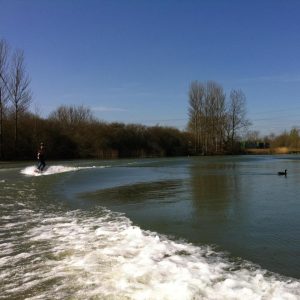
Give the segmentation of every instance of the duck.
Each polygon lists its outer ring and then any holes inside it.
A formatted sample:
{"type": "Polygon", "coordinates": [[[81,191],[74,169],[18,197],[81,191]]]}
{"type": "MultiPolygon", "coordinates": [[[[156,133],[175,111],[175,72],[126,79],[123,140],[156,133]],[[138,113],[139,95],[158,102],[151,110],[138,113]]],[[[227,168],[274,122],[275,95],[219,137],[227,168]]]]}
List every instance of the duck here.
{"type": "Polygon", "coordinates": [[[287,171],[286,168],[284,172],[281,171],[277,173],[279,174],[277,175],[282,175],[286,176],[287,175],[287,171]]]}

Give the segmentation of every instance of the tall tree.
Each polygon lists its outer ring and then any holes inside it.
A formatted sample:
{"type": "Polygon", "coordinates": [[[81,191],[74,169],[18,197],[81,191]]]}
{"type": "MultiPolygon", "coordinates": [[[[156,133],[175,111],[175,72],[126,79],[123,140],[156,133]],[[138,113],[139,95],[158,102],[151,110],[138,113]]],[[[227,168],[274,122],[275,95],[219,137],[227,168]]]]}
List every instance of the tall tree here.
{"type": "Polygon", "coordinates": [[[191,136],[193,136],[195,153],[209,154],[222,153],[230,146],[231,151],[235,145],[239,133],[250,125],[249,121],[246,117],[246,98],[241,90],[233,90],[230,95],[229,103],[227,106],[226,96],[222,86],[214,81],[210,81],[204,84],[195,81],[191,83],[189,91],[189,121],[188,126],[191,136]]]}
{"type": "Polygon", "coordinates": [[[223,90],[222,86],[215,82],[211,81],[207,83],[206,102],[206,120],[208,124],[207,129],[208,136],[207,147],[208,152],[213,153],[217,153],[222,151],[224,138],[225,114],[226,116],[225,103],[225,94],[223,90]]]}
{"type": "Polygon", "coordinates": [[[194,148],[194,152],[197,153],[202,152],[203,133],[204,129],[203,119],[204,109],[205,90],[205,86],[199,82],[195,81],[191,83],[189,91],[189,108],[188,112],[189,116],[189,122],[188,126],[190,131],[192,134],[194,140],[193,142],[194,148]]]}
{"type": "Polygon", "coordinates": [[[227,125],[226,127],[227,135],[230,145],[231,151],[235,150],[234,149],[234,143],[238,134],[243,130],[250,126],[250,121],[246,117],[246,97],[244,93],[240,90],[231,90],[230,97],[228,106],[227,117],[227,125]]]}
{"type": "Polygon", "coordinates": [[[24,52],[21,50],[16,50],[13,56],[12,61],[10,77],[10,86],[11,98],[10,98],[14,108],[14,121],[15,125],[14,144],[15,153],[17,156],[18,143],[19,117],[21,113],[27,110],[30,104],[32,98],[30,89],[29,84],[30,86],[30,80],[28,74],[26,73],[24,61],[24,52]]]}
{"type": "Polygon", "coordinates": [[[0,42],[0,159],[3,159],[4,155],[3,145],[3,133],[4,135],[3,122],[4,114],[6,103],[8,99],[8,92],[7,79],[8,57],[8,45],[4,39],[1,39],[0,42]]]}

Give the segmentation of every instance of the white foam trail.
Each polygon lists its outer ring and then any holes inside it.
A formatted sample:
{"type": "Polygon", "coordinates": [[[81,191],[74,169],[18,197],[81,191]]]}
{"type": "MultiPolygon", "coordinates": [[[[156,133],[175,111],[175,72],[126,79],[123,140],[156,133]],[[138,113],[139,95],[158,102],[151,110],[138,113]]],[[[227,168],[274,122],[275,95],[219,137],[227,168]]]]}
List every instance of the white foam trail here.
{"type": "Polygon", "coordinates": [[[152,232],[144,231],[133,225],[126,217],[107,212],[100,217],[89,216],[85,212],[78,211],[60,215],[32,215],[33,219],[39,220],[37,224],[26,232],[24,240],[35,247],[28,248],[28,252],[11,254],[13,242],[1,246],[9,256],[4,254],[0,262],[6,273],[1,275],[4,283],[3,296],[12,297],[27,294],[26,299],[134,299],[138,300],[147,299],[168,299],[173,300],[196,299],[230,300],[234,299],[251,300],[256,299],[273,300],[293,300],[300,299],[300,281],[267,275],[267,271],[241,266],[237,267],[223,258],[208,247],[197,247],[187,243],[176,242],[152,232]],[[8,278],[14,278],[13,282],[8,278]]]}
{"type": "Polygon", "coordinates": [[[46,167],[45,171],[41,172],[38,171],[36,167],[37,166],[30,166],[23,169],[20,172],[25,175],[32,176],[52,175],[55,174],[69,172],[87,169],[100,168],[104,168],[108,166],[103,166],[95,167],[97,166],[85,167],[75,167],[59,165],[55,165],[53,166],[46,167]]]}

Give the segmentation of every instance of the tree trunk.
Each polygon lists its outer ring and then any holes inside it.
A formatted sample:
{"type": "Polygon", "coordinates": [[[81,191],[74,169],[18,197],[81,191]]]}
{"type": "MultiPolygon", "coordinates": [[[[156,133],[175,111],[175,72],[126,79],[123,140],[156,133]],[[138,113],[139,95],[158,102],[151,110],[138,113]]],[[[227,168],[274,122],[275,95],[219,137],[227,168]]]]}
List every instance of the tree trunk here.
{"type": "Polygon", "coordinates": [[[0,159],[2,160],[4,158],[3,149],[3,107],[2,94],[2,90],[0,86],[0,159]]]}
{"type": "Polygon", "coordinates": [[[17,158],[18,154],[18,109],[16,105],[15,112],[15,141],[14,150],[15,158],[17,158]]]}

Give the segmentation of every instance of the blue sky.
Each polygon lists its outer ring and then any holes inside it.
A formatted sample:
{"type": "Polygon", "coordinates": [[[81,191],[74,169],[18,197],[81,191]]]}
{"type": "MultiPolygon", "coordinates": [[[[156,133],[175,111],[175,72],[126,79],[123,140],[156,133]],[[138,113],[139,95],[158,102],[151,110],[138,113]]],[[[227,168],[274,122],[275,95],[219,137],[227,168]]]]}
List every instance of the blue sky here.
{"type": "Polygon", "coordinates": [[[262,134],[279,133],[294,126],[300,126],[300,0],[272,1],[255,1],[213,0],[209,1],[145,0],[102,1],[90,0],[0,0],[0,38],[6,39],[12,49],[19,48],[24,49],[27,68],[31,78],[31,86],[34,96],[33,106],[45,117],[62,104],[86,105],[100,120],[175,126],[183,130],[187,124],[188,90],[192,80],[204,81],[213,80],[221,84],[228,96],[231,89],[242,89],[247,97],[248,116],[253,123],[252,130],[259,130],[262,134]]]}

